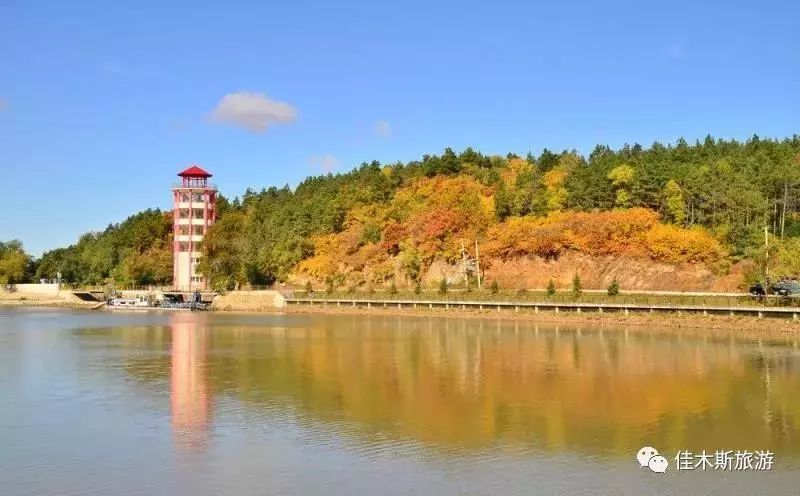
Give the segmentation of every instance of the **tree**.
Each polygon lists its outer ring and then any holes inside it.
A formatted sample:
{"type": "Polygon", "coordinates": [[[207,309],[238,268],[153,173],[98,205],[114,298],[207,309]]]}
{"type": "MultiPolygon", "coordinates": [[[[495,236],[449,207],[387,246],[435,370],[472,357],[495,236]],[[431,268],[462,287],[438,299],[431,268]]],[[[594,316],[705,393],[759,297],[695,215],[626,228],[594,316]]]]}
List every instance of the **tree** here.
{"type": "Polygon", "coordinates": [[[623,164],[612,169],[607,176],[611,181],[613,186],[616,190],[616,194],[615,205],[618,207],[626,207],[630,206],[631,198],[630,193],[630,189],[636,176],[636,171],[630,166],[626,164],[623,164]]]}
{"type": "Polygon", "coordinates": [[[199,271],[208,278],[213,288],[223,290],[234,289],[248,280],[247,261],[247,243],[246,239],[247,227],[247,217],[241,212],[230,212],[210,228],[204,239],[204,255],[199,265],[199,271]]]}
{"type": "Polygon", "coordinates": [[[394,280],[392,280],[389,290],[389,294],[392,296],[396,296],[398,293],[398,289],[394,280]]]}
{"type": "Polygon", "coordinates": [[[582,292],[582,282],[580,277],[578,273],[576,272],[573,278],[572,283],[572,292],[573,298],[577,299],[581,296],[582,292]]]}
{"type": "Polygon", "coordinates": [[[439,287],[439,294],[443,295],[447,294],[448,290],[448,283],[445,277],[440,280],[439,287]]]}
{"type": "Polygon", "coordinates": [[[662,197],[663,195],[664,206],[667,216],[674,224],[683,225],[686,219],[686,208],[682,190],[678,183],[673,179],[670,179],[666,184],[663,190],[662,197]]]}
{"type": "Polygon", "coordinates": [[[422,289],[421,284],[417,281],[415,284],[414,289],[414,293],[415,295],[419,295],[422,293],[422,289]]]}
{"type": "Polygon", "coordinates": [[[620,290],[618,281],[616,277],[616,275],[607,289],[607,293],[608,295],[613,297],[618,295],[620,290]]]}
{"type": "Polygon", "coordinates": [[[305,291],[309,296],[312,292],[313,294],[313,287],[311,282],[310,280],[306,282],[305,287],[305,291]]]}
{"type": "Polygon", "coordinates": [[[554,280],[551,278],[548,282],[546,290],[546,295],[548,298],[554,296],[556,293],[556,289],[554,280]]]}
{"type": "Polygon", "coordinates": [[[4,285],[23,282],[30,262],[30,258],[25,252],[21,243],[17,240],[5,242],[0,242],[0,284],[4,285]]]}
{"type": "Polygon", "coordinates": [[[499,285],[497,281],[498,280],[493,280],[490,286],[490,293],[496,296],[499,292],[499,285]]]}

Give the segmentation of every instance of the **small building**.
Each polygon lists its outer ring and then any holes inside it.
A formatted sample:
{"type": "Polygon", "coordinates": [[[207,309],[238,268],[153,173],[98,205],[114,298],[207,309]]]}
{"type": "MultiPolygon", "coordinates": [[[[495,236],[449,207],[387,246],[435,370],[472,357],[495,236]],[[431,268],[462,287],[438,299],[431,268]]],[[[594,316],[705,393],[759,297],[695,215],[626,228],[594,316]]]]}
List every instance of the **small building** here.
{"type": "Polygon", "coordinates": [[[201,259],[203,251],[202,244],[205,236],[217,217],[215,208],[217,189],[207,181],[213,175],[194,165],[178,174],[182,181],[173,187],[173,231],[174,237],[173,260],[173,283],[176,289],[181,291],[208,290],[208,280],[198,272],[197,266],[201,259]]]}

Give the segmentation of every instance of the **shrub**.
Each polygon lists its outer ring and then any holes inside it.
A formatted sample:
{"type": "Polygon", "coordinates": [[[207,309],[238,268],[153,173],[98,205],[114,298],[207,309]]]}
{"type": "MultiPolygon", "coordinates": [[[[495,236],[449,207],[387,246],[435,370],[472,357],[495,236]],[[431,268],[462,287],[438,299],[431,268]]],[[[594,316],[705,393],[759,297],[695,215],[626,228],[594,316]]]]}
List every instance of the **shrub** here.
{"type": "Polygon", "coordinates": [[[647,233],[646,242],[650,256],[654,259],[669,263],[692,262],[701,262],[705,263],[714,262],[722,258],[724,254],[721,245],[706,231],[700,228],[685,229],[669,225],[657,225],[647,233]]]}
{"type": "Polygon", "coordinates": [[[490,286],[490,290],[491,294],[495,295],[499,293],[499,285],[497,281],[498,280],[493,280],[490,286]]]}
{"type": "Polygon", "coordinates": [[[607,290],[608,295],[614,297],[612,296],[617,296],[619,293],[619,285],[618,281],[616,277],[614,277],[614,278],[608,287],[607,290]]]}
{"type": "Polygon", "coordinates": [[[572,285],[572,293],[574,298],[576,299],[580,297],[582,293],[582,282],[580,277],[577,272],[576,272],[573,278],[572,285]]]}
{"type": "Polygon", "coordinates": [[[446,278],[442,278],[439,285],[439,294],[443,295],[447,294],[448,290],[448,284],[446,278]]]}
{"type": "Polygon", "coordinates": [[[389,294],[393,296],[396,296],[398,293],[398,289],[394,280],[393,280],[390,286],[389,290],[389,294]]]}
{"type": "Polygon", "coordinates": [[[335,291],[335,286],[334,279],[329,277],[326,282],[327,282],[326,289],[326,294],[329,295],[333,295],[335,291]]]}
{"type": "Polygon", "coordinates": [[[556,293],[556,289],[555,284],[553,279],[551,278],[548,283],[546,290],[546,293],[547,297],[551,297],[555,295],[556,293]]]}
{"type": "Polygon", "coordinates": [[[415,284],[414,289],[414,294],[416,295],[420,295],[422,292],[422,288],[420,282],[417,281],[415,284]]]}
{"type": "Polygon", "coordinates": [[[311,282],[310,280],[306,282],[305,286],[305,290],[307,294],[309,294],[313,293],[313,287],[311,282]]]}

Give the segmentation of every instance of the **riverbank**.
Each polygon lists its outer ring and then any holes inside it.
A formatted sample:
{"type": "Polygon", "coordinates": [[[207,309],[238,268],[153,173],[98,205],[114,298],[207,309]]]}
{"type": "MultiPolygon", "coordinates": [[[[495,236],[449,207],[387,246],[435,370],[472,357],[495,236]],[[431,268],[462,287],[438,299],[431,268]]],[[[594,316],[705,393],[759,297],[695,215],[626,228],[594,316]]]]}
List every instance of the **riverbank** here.
{"type": "Polygon", "coordinates": [[[15,292],[11,293],[5,292],[0,292],[0,307],[51,307],[62,308],[85,309],[92,309],[97,303],[84,302],[70,294],[55,296],[32,293],[15,292]]]}

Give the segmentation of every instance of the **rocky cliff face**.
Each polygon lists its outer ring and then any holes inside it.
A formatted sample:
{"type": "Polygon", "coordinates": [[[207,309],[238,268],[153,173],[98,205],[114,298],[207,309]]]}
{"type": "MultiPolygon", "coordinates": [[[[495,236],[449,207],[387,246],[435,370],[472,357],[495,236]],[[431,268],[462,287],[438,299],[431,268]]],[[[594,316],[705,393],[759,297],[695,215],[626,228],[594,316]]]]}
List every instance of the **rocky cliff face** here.
{"type": "MultiPolygon", "coordinates": [[[[726,274],[718,274],[701,264],[667,264],[639,258],[617,257],[595,257],[571,252],[552,261],[537,257],[523,258],[509,261],[493,260],[482,260],[484,267],[484,279],[488,282],[496,279],[502,289],[524,289],[545,288],[552,277],[557,288],[569,288],[576,273],[580,276],[585,289],[605,289],[616,276],[622,290],[704,291],[715,292],[735,292],[743,290],[745,266],[741,264],[734,265],[726,274]]],[[[457,267],[437,262],[432,265],[424,275],[423,284],[434,285],[444,277],[453,282],[462,280],[457,267]]]]}

